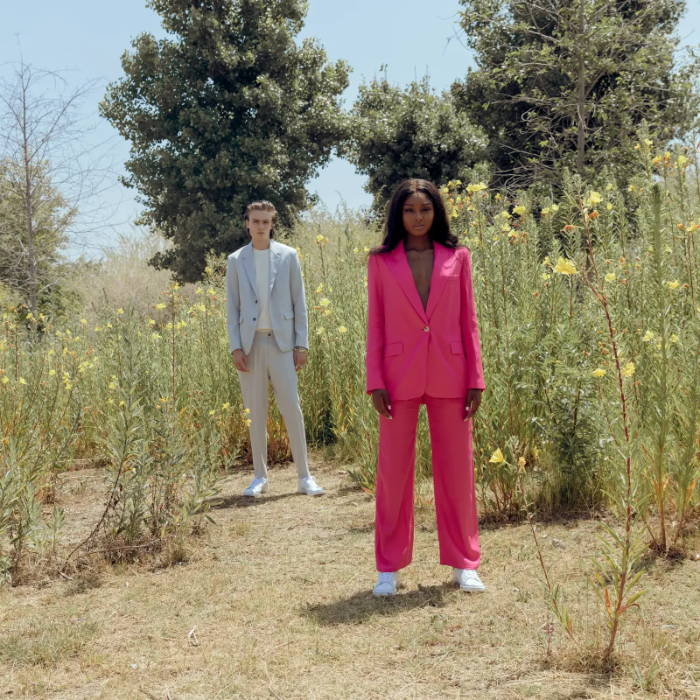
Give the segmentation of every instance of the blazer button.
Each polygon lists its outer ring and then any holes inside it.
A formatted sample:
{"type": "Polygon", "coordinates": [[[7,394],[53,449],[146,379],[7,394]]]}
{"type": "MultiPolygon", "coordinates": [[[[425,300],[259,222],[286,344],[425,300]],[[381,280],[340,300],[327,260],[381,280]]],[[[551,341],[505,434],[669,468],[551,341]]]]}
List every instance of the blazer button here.
{"type": "Polygon", "coordinates": [[[423,329],[424,332],[429,332],[429,330],[430,330],[428,326],[425,326],[423,329]]]}
{"type": "Polygon", "coordinates": [[[256,320],[255,316],[252,320],[255,321],[256,321],[256,320]]]}

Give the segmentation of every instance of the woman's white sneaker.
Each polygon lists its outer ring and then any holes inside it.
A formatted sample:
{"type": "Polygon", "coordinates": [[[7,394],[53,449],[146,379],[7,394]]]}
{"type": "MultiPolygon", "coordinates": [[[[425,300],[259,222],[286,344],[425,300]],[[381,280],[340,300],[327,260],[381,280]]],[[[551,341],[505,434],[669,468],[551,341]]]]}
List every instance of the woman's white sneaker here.
{"type": "Polygon", "coordinates": [[[377,582],[373,589],[373,595],[377,597],[390,596],[396,595],[398,583],[398,577],[397,572],[379,572],[377,582]]]}
{"type": "Polygon", "coordinates": [[[470,592],[483,592],[486,588],[479,576],[476,570],[468,569],[463,569],[453,568],[453,577],[454,581],[462,590],[470,592]]]}

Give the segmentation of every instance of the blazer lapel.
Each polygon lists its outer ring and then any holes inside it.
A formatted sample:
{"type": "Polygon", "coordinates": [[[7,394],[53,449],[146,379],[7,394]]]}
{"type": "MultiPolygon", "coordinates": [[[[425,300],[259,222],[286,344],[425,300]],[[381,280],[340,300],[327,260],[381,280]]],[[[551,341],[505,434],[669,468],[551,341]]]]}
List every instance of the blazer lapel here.
{"type": "Polygon", "coordinates": [[[438,242],[434,242],[434,258],[430,290],[427,304],[426,315],[430,319],[436,307],[445,288],[446,277],[442,268],[449,257],[449,249],[438,242]]]}
{"type": "Polygon", "coordinates": [[[402,241],[385,257],[385,261],[409,301],[421,319],[427,320],[426,312],[423,307],[408,261],[402,241]]]}
{"type": "Polygon", "coordinates": [[[274,283],[276,279],[279,268],[281,257],[282,257],[280,247],[274,240],[270,240],[270,264],[269,287],[269,293],[271,294],[274,283]]]}
{"type": "Polygon", "coordinates": [[[249,243],[244,246],[239,257],[244,271],[250,285],[251,285],[253,291],[257,296],[256,279],[255,266],[252,253],[252,243],[249,243]]]}

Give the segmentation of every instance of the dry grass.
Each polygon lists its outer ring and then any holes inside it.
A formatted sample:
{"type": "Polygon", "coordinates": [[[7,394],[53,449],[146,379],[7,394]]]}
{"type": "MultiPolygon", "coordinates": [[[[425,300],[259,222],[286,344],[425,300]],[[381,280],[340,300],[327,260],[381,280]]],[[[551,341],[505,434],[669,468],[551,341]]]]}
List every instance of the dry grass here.
{"type": "MultiPolygon", "coordinates": [[[[437,564],[437,544],[428,492],[422,494],[417,511],[415,558],[404,577],[405,586],[395,600],[374,600],[369,593],[374,577],[372,541],[373,500],[348,486],[340,468],[316,465],[315,472],[329,493],[317,499],[294,495],[295,479],[290,467],[273,470],[271,493],[253,502],[237,495],[250,479],[248,472],[231,475],[222,483],[222,497],[212,512],[217,524],[191,544],[187,562],[166,569],[155,565],[98,567],[77,573],[72,580],[0,590],[0,693],[15,698],[209,698],[442,697],[497,698],[697,697],[700,692],[700,563],[687,560],[671,565],[655,562],[644,582],[648,592],[625,626],[619,672],[610,677],[590,672],[600,608],[585,578],[598,524],[593,519],[538,526],[555,578],[565,581],[584,649],[573,649],[556,628],[550,634],[540,575],[527,525],[482,529],[483,577],[489,588],[481,597],[462,593],[448,584],[449,571],[437,564]]],[[[78,541],[92,522],[101,491],[99,470],[67,473],[58,493],[73,541],[78,541]]]]}

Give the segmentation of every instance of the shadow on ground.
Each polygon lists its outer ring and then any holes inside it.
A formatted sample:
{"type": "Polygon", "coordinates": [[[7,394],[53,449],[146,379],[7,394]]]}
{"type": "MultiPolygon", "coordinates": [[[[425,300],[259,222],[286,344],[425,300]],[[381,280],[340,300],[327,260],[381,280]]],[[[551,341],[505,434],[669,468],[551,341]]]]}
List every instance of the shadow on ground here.
{"type": "Polygon", "coordinates": [[[448,584],[429,586],[421,586],[416,590],[405,593],[400,592],[395,596],[383,598],[374,598],[369,590],[361,591],[346,599],[341,599],[331,603],[317,604],[309,604],[301,610],[301,614],[312,619],[320,625],[327,626],[350,624],[360,624],[374,616],[388,616],[402,613],[409,610],[426,607],[435,607],[440,608],[446,605],[445,593],[455,591],[453,586],[448,584]]]}

